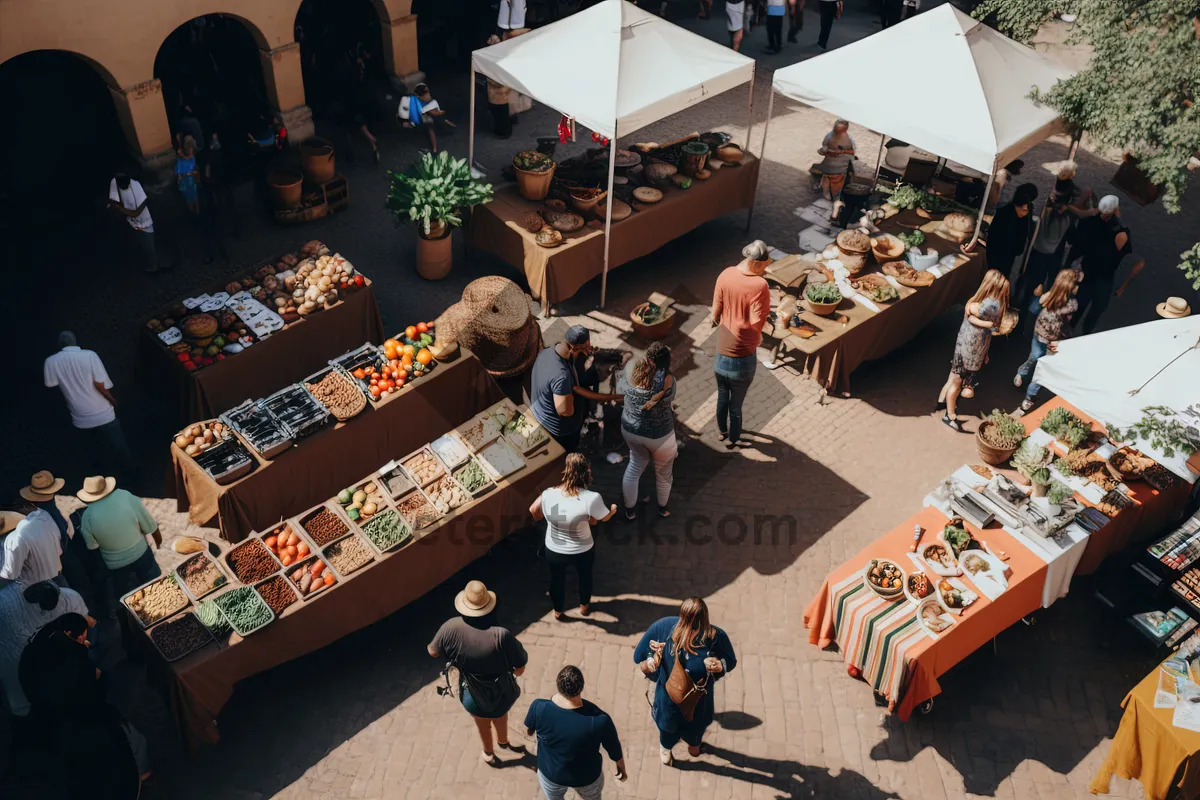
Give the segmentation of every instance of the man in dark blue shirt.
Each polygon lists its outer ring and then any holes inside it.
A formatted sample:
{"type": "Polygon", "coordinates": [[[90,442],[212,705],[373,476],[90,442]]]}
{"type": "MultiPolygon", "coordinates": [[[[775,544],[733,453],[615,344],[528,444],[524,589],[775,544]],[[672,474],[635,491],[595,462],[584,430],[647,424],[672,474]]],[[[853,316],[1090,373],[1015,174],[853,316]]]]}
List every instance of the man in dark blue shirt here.
{"type": "Polygon", "coordinates": [[[525,720],[529,736],[537,735],[537,757],[539,782],[547,800],[562,800],[572,787],[583,800],[600,800],[604,782],[600,747],[604,749],[616,764],[616,777],[621,782],[627,778],[621,745],[614,724],[608,715],[592,703],[581,698],[585,680],[576,666],[566,666],[559,673],[556,680],[557,693],[549,700],[537,699],[532,702],[525,720]]]}
{"type": "Polygon", "coordinates": [[[531,409],[536,419],[568,453],[577,450],[587,405],[583,400],[602,402],[618,399],[618,395],[597,393],[598,378],[593,367],[582,376],[579,371],[591,351],[589,331],[579,324],[568,328],[565,340],[542,350],[533,364],[530,387],[531,409]]]}

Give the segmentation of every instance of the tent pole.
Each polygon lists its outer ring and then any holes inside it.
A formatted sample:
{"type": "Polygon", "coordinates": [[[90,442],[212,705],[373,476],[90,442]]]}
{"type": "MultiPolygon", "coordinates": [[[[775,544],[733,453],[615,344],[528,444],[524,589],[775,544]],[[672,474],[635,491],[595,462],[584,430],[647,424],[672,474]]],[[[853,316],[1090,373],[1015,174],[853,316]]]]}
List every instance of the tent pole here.
{"type": "Polygon", "coordinates": [[[469,115],[469,126],[468,165],[469,173],[474,167],[475,112],[476,94],[476,71],[472,60],[470,84],[469,115]]]}
{"type": "MultiPolygon", "coordinates": [[[[763,143],[760,150],[759,161],[759,168],[761,176],[762,165],[765,161],[765,151],[769,129],[769,125],[773,111],[773,105],[775,93],[772,86],[768,102],[767,116],[764,123],[763,138],[763,143]]],[[[745,231],[749,232],[754,211],[757,194],[757,189],[751,199],[751,204],[749,209],[745,231]]],[[[749,141],[747,141],[747,148],[751,147],[749,141]]]]}
{"type": "Polygon", "coordinates": [[[870,192],[874,193],[878,184],[879,176],[882,164],[882,158],[884,150],[884,145],[887,138],[887,135],[881,132],[880,135],[881,136],[879,149],[877,155],[877,163],[872,186],[870,192]]]}
{"type": "Polygon", "coordinates": [[[990,175],[983,194],[983,198],[973,237],[967,247],[972,248],[976,245],[980,236],[981,228],[991,188],[994,182],[995,174],[995,167],[990,175]]]}
{"type": "Polygon", "coordinates": [[[750,151],[752,147],[751,141],[754,124],[754,96],[755,74],[752,70],[751,77],[749,83],[749,109],[748,111],[749,117],[746,140],[746,150],[750,151]]]}
{"type": "Polygon", "coordinates": [[[615,160],[617,148],[617,137],[615,129],[610,142],[609,163],[606,205],[605,234],[603,271],[602,276],[602,288],[600,306],[601,310],[605,307],[610,245],[613,201],[613,186],[615,171],[615,160]]]}

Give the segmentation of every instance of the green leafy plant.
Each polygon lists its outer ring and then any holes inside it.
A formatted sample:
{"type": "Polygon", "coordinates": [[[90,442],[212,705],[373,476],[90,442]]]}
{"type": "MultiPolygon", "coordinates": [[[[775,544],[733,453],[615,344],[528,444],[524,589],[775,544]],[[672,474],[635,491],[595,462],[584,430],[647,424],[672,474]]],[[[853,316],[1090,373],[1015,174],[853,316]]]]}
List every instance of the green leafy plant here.
{"type": "Polygon", "coordinates": [[[1074,471],[1064,459],[1058,458],[1053,462],[1053,466],[1065,477],[1070,477],[1074,475],[1074,471]]]}
{"type": "Polygon", "coordinates": [[[805,291],[805,296],[810,302],[818,304],[835,303],[840,303],[843,298],[835,282],[826,282],[824,283],[811,283],[806,286],[805,291]]]}
{"type": "Polygon", "coordinates": [[[1036,443],[1027,437],[1019,446],[1012,458],[1012,463],[1015,469],[1027,478],[1032,479],[1032,473],[1038,469],[1043,467],[1049,462],[1051,455],[1046,448],[1036,443]]]}
{"type": "Polygon", "coordinates": [[[1006,413],[998,409],[993,409],[990,415],[981,415],[982,421],[991,424],[986,426],[982,425],[979,429],[981,438],[988,444],[999,449],[1009,449],[1017,447],[1027,434],[1024,424],[1006,413]]]}
{"type": "Polygon", "coordinates": [[[1031,470],[1028,476],[1032,483],[1039,486],[1043,486],[1047,485],[1051,482],[1052,477],[1048,468],[1044,466],[1031,470]]]}
{"type": "Polygon", "coordinates": [[[1106,425],[1109,437],[1117,441],[1132,442],[1138,439],[1148,441],[1170,459],[1178,451],[1188,457],[1200,448],[1200,428],[1184,424],[1176,418],[1176,413],[1173,409],[1163,406],[1149,406],[1142,408],[1143,418],[1124,430],[1112,425],[1106,425]]]}
{"type": "Polygon", "coordinates": [[[396,215],[398,221],[403,218],[416,222],[421,226],[424,235],[430,235],[432,227],[436,222],[459,228],[463,221],[460,215],[464,209],[492,201],[493,186],[472,179],[470,168],[465,159],[454,159],[445,151],[436,155],[425,153],[419,162],[404,173],[390,173],[390,189],[384,205],[396,215]]]}
{"type": "Polygon", "coordinates": [[[1054,505],[1061,505],[1063,501],[1071,497],[1074,493],[1072,489],[1066,485],[1058,481],[1053,481],[1050,486],[1047,493],[1048,502],[1054,505]]]}
{"type": "MultiPolygon", "coordinates": [[[[1019,41],[1030,42],[1055,12],[1074,14],[1077,19],[1065,43],[1068,47],[1086,46],[1092,53],[1087,66],[1044,92],[1031,91],[1031,97],[1057,110],[1068,124],[1087,132],[1093,149],[1126,152],[1139,160],[1137,165],[1153,183],[1161,187],[1163,207],[1170,213],[1177,213],[1190,176],[1187,166],[1191,157],[1200,150],[1200,128],[1196,123],[1196,66],[1200,61],[1200,29],[1196,0],[996,0],[983,0],[972,13],[981,20],[994,15],[996,27],[1019,41]]],[[[1179,266],[1193,281],[1193,288],[1200,289],[1200,244],[1184,254],[1179,266]]]]}
{"type": "Polygon", "coordinates": [[[888,199],[888,203],[894,207],[903,210],[918,208],[925,193],[924,192],[908,184],[898,184],[888,199]]]}
{"type": "Polygon", "coordinates": [[[545,172],[554,167],[555,163],[551,157],[539,151],[524,151],[517,154],[512,161],[514,168],[530,172],[545,172]]]}
{"type": "Polygon", "coordinates": [[[900,233],[896,237],[905,244],[906,248],[918,247],[923,244],[926,240],[925,234],[919,230],[913,230],[900,233]]]}
{"type": "Polygon", "coordinates": [[[1087,441],[1091,434],[1091,425],[1063,407],[1056,407],[1047,413],[1040,426],[1041,429],[1062,443],[1067,444],[1070,449],[1075,449],[1087,441]]]}

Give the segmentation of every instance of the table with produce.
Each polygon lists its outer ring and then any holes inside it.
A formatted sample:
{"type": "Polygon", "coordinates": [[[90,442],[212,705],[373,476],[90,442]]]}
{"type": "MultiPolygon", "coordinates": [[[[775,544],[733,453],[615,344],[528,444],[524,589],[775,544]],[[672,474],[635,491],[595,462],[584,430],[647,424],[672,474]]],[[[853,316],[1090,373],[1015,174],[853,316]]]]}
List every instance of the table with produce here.
{"type": "Polygon", "coordinates": [[[121,598],[132,619],[146,632],[141,649],[150,655],[152,677],[166,690],[185,739],[192,744],[217,741],[216,718],[240,680],[319,649],[402,608],[478,558],[528,519],[528,505],[541,490],[558,480],[565,454],[526,409],[504,398],[452,424],[431,415],[418,415],[410,445],[382,447],[370,470],[337,484],[327,470],[317,505],[282,516],[234,544],[213,538],[207,549],[188,556],[167,575],[121,598]]]}
{"type": "Polygon", "coordinates": [[[432,324],[419,323],[386,340],[382,346],[364,345],[331,360],[315,373],[292,385],[270,388],[272,395],[243,401],[214,419],[194,423],[179,431],[171,445],[173,480],[178,510],[187,512],[193,525],[217,524],[226,540],[237,541],[326,494],[328,480],[347,481],[378,465],[387,453],[410,449],[422,440],[430,426],[453,427],[504,395],[473,354],[464,349],[453,351],[448,362],[433,359],[432,324]]]}
{"type": "Polygon", "coordinates": [[[964,466],[926,499],[926,508],[868,546],[829,575],[805,612],[810,643],[823,648],[836,645],[851,676],[864,678],[905,721],[914,709],[939,694],[938,677],[1012,624],[1064,595],[1072,574],[1092,572],[1104,557],[1124,547],[1135,535],[1150,536],[1182,511],[1187,498],[1186,483],[1170,475],[1163,475],[1136,451],[1101,442],[1100,426],[1057,397],[1017,421],[997,414],[984,420],[978,444],[981,463],[964,466]]]}
{"type": "Polygon", "coordinates": [[[180,420],[213,417],[249,397],[259,396],[325,365],[330,358],[364,342],[381,342],[385,332],[371,282],[347,260],[315,239],[302,245],[299,249],[237,273],[230,278],[160,310],[146,322],[141,339],[140,379],[154,383],[160,395],[165,385],[176,391],[180,420]]]}
{"type": "Polygon", "coordinates": [[[876,221],[876,230],[853,228],[841,232],[822,252],[800,256],[790,255],[771,264],[766,278],[781,287],[782,300],[776,304],[776,316],[763,333],[777,342],[774,358],[817,380],[825,391],[849,394],[851,373],[863,362],[881,358],[910,341],[941,312],[968,299],[976,291],[988,266],[983,244],[966,256],[958,248],[974,234],[975,217],[958,211],[920,211],[908,206],[912,198],[900,197],[903,208],[884,206],[890,216],[876,221]]]}
{"type": "MultiPolygon", "coordinates": [[[[602,274],[605,256],[604,221],[607,211],[608,147],[599,147],[558,163],[536,151],[517,153],[512,163],[517,182],[496,188],[493,202],[474,208],[468,230],[470,247],[492,254],[525,273],[531,293],[546,308],[571,297],[586,283],[602,274]]],[[[752,209],[759,171],[759,161],[719,132],[705,132],[668,143],[644,142],[617,151],[613,192],[612,235],[608,253],[610,270],[646,255],[708,221],[740,209],[752,209]]]]}

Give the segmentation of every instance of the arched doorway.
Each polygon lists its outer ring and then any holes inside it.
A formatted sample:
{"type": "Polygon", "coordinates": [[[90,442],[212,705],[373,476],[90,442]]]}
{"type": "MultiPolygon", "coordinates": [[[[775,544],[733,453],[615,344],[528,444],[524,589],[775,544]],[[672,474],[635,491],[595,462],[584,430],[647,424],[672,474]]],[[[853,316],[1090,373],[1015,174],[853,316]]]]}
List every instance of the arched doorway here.
{"type": "Polygon", "coordinates": [[[129,167],[131,159],[109,87],[96,65],[73,53],[55,50],[37,50],[20,55],[0,64],[0,107],[8,110],[4,145],[0,150],[0,228],[14,231],[53,228],[75,219],[81,222],[101,217],[110,179],[115,171],[129,167]]]}
{"type": "Polygon", "coordinates": [[[219,135],[229,158],[248,154],[246,134],[263,129],[271,114],[260,55],[266,44],[260,32],[244,19],[228,14],[211,14],[195,18],[175,29],[160,46],[154,65],[154,75],[161,81],[164,102],[173,135],[179,131],[179,121],[185,105],[190,107],[200,122],[206,138],[215,130],[219,135]]]}
{"type": "Polygon", "coordinates": [[[387,70],[383,45],[382,27],[384,20],[380,8],[371,0],[302,0],[295,22],[295,39],[300,44],[306,104],[318,115],[336,116],[344,112],[346,103],[355,104],[371,103],[379,90],[387,84],[387,70]]]}

